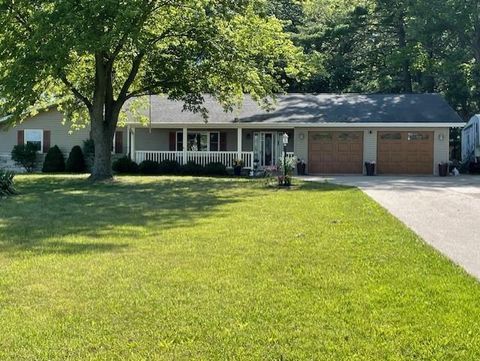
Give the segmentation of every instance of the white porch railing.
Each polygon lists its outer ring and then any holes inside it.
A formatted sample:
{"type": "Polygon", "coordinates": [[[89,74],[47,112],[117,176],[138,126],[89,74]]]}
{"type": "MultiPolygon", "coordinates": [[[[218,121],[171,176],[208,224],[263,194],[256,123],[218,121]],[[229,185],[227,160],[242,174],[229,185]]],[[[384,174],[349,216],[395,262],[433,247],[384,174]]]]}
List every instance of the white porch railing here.
{"type": "Polygon", "coordinates": [[[159,163],[165,160],[176,161],[180,164],[184,163],[183,162],[183,152],[169,151],[135,151],[135,162],[138,164],[146,160],[158,162],[159,163]]]}
{"type": "MultiPolygon", "coordinates": [[[[199,151],[186,151],[187,162],[191,161],[204,166],[210,163],[214,163],[218,162],[223,164],[227,167],[233,167],[234,162],[238,157],[239,153],[235,151],[226,152],[226,151],[215,152],[199,151]]],[[[149,160],[159,162],[166,160],[176,161],[181,164],[183,163],[184,152],[180,151],[135,151],[135,160],[138,164],[146,160],[149,160]]],[[[241,159],[243,160],[245,168],[253,168],[253,159],[254,157],[253,152],[241,152],[241,159]]]]}

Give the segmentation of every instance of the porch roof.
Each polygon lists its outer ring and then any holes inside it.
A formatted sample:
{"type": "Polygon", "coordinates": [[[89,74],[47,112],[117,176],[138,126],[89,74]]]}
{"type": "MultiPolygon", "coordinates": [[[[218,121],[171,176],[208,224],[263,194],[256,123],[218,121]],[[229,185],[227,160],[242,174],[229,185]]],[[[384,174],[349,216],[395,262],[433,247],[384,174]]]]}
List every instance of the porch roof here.
{"type": "MultiPolygon", "coordinates": [[[[205,105],[208,110],[208,124],[228,124],[232,125],[240,123],[255,125],[302,125],[349,124],[353,125],[368,124],[385,124],[389,125],[400,124],[463,124],[463,120],[459,116],[439,94],[372,94],[368,95],[352,94],[294,94],[277,95],[274,109],[267,110],[261,107],[250,97],[246,95],[242,107],[231,112],[225,112],[220,104],[212,96],[205,96],[205,105]]],[[[184,110],[181,102],[170,100],[162,96],[152,96],[146,107],[144,114],[151,117],[152,125],[173,124],[197,124],[201,125],[205,123],[201,115],[184,110]]]]}

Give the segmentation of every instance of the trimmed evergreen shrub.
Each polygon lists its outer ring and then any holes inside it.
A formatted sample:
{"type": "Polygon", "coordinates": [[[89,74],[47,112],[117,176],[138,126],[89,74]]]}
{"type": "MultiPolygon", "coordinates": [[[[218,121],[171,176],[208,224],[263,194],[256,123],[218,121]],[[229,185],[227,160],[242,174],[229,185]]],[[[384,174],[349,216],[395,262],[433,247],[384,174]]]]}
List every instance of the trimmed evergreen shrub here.
{"type": "Polygon", "coordinates": [[[205,168],[201,165],[195,163],[195,162],[190,161],[184,165],[181,166],[180,173],[184,175],[190,175],[194,176],[201,175],[205,173],[205,168]]]}
{"type": "Polygon", "coordinates": [[[141,162],[139,166],[139,170],[141,174],[150,175],[156,175],[160,174],[160,164],[157,162],[149,160],[144,160],[146,161],[141,162]]]}
{"type": "Polygon", "coordinates": [[[65,168],[67,172],[76,173],[82,173],[86,171],[86,167],[85,160],[81,147],[77,145],[78,146],[74,146],[70,152],[69,156],[66,163],[66,167],[65,168]]]}
{"type": "Polygon", "coordinates": [[[176,161],[169,160],[165,160],[159,163],[159,170],[160,174],[175,174],[179,172],[180,168],[180,164],[176,161]]]}
{"type": "Polygon", "coordinates": [[[123,157],[113,162],[112,167],[113,171],[117,173],[124,174],[133,174],[138,173],[139,169],[139,167],[136,163],[126,156],[123,157]]]}
{"type": "Polygon", "coordinates": [[[92,139],[88,139],[83,141],[83,152],[85,161],[86,169],[87,171],[91,171],[93,167],[95,149],[94,142],[92,139]]]}
{"type": "Polygon", "coordinates": [[[24,145],[18,145],[14,146],[11,155],[12,160],[18,165],[23,167],[28,173],[32,172],[35,168],[37,161],[37,147],[31,143],[28,143],[24,145]]]}
{"type": "Polygon", "coordinates": [[[55,145],[55,146],[51,147],[48,152],[45,158],[42,170],[42,172],[46,173],[50,173],[65,172],[65,161],[64,156],[59,147],[55,145]]]}
{"type": "Polygon", "coordinates": [[[210,163],[206,165],[204,171],[206,175],[219,176],[223,176],[228,174],[227,170],[225,165],[219,162],[213,162],[215,163],[210,163]]]}

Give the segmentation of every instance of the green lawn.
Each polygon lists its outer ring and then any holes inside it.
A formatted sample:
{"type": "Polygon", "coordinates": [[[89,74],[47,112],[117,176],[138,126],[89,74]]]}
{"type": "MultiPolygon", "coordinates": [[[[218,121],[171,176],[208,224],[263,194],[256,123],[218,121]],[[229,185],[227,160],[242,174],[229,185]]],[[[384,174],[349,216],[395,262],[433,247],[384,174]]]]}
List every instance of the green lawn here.
{"type": "Polygon", "coordinates": [[[18,187],[22,195],[0,201],[0,360],[65,360],[69,359],[134,360],[465,360],[480,360],[480,288],[477,282],[430,248],[385,211],[356,189],[316,184],[303,184],[289,191],[264,188],[262,182],[222,179],[120,177],[115,184],[89,185],[82,177],[44,176],[18,176],[18,187]]]}

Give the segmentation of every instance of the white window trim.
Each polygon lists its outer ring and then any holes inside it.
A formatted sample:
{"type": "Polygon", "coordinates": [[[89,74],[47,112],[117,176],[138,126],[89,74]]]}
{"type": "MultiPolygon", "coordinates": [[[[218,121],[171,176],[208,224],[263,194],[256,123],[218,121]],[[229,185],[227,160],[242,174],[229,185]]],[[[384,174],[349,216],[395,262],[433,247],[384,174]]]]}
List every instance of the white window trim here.
{"type": "Polygon", "coordinates": [[[24,134],[24,143],[26,146],[27,142],[27,132],[40,132],[41,136],[40,138],[41,146],[39,151],[38,152],[39,154],[43,154],[44,144],[44,130],[42,129],[25,129],[23,130],[24,134]]]}
{"type": "MultiPolygon", "coordinates": [[[[218,135],[218,152],[220,152],[220,131],[188,131],[187,134],[207,134],[208,139],[207,148],[206,152],[210,152],[210,138],[211,134],[217,133],[218,135]]],[[[178,131],[176,132],[175,145],[175,151],[179,152],[178,147],[178,135],[181,134],[183,135],[183,131],[178,131]]]]}

